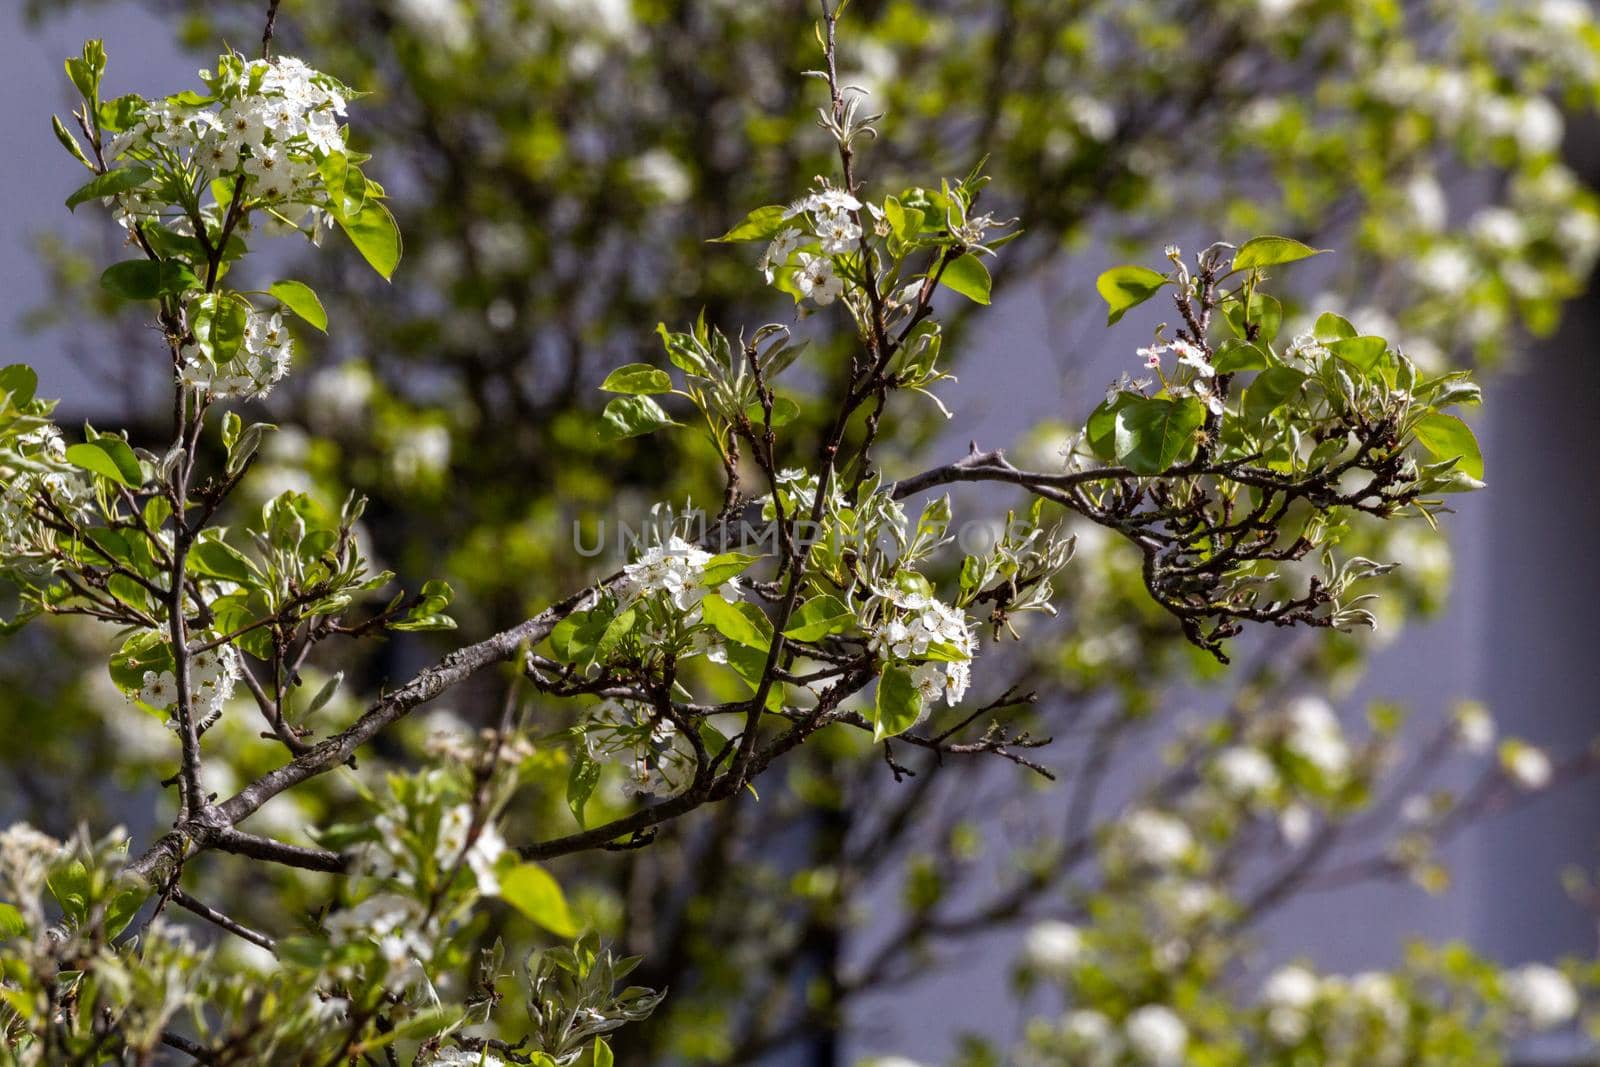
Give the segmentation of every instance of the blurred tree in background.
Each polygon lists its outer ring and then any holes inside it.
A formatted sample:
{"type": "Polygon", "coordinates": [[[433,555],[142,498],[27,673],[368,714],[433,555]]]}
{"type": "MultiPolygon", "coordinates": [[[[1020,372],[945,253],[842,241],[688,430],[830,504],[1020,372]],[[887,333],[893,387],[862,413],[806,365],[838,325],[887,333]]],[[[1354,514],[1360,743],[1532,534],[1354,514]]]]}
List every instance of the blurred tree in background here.
{"type": "MultiPolygon", "coordinates": [[[[279,47],[364,90],[356,136],[388,191],[406,241],[406,266],[387,284],[343,249],[292,267],[322,294],[337,337],[299,339],[300,372],[270,399],[276,434],[242,490],[257,503],[294,486],[335,508],[351,489],[368,495],[368,552],[400,575],[442,575],[456,585],[458,624],[471,637],[507,627],[618,563],[614,554],[577,576],[573,534],[642,515],[655,500],[716,500],[721,467],[684,434],[605,443],[595,435],[599,382],[619,365],[657,359],[656,324],[755,322],[794,315],[746,257],[707,243],[755,205],[793,201],[796,176],[832,173],[835,145],[816,127],[818,93],[795,73],[818,64],[813,4],[716,0],[289,0],[280,12],[279,47]]],[[[1364,333],[1388,337],[1426,371],[1497,363],[1555,325],[1562,303],[1582,291],[1600,244],[1595,195],[1562,163],[1563,113],[1586,113],[1600,94],[1600,29],[1581,2],[1463,4],[1398,0],[855,0],[840,73],[887,116],[870,151],[874,183],[891,189],[988,165],[983,208],[1025,227],[992,266],[996,291],[1046,292],[1053,344],[1069,350],[1087,286],[1061,284],[1063,265],[1113,247],[1144,263],[1171,237],[1284,233],[1340,253],[1280,282],[1285,338],[1310,329],[1306,311],[1339,310],[1364,333]]],[[[948,948],[998,926],[1075,913],[1117,874],[1095,865],[1130,774],[1168,798],[1207,784],[1196,768],[1248,736],[1290,745],[1308,695],[1361,671],[1363,638],[1324,631],[1254,634],[1226,674],[1145,593],[1138,554],[1085,526],[1062,582],[1069,611],[1031,629],[1001,670],[1038,701],[1006,712],[1009,727],[1056,739],[1038,758],[1061,778],[1043,786],[1021,768],[899,755],[916,776],[894,772],[863,736],[827,734],[791,758],[783,782],[662,827],[649,848],[555,867],[584,917],[644,961],[638,981],[672,994],[617,1050],[623,1063],[746,1063],[793,1044],[829,1046],[856,998],[936,967],[948,948]],[[1182,739],[1171,766],[1150,766],[1149,743],[1172,740],[1168,694],[1194,684],[1215,693],[1216,718],[1182,739]],[[1017,795],[1031,814],[1006,843],[982,829],[1017,795]],[[896,885],[902,914],[864,916],[865,890],[896,885]]],[[[115,820],[125,794],[171,772],[170,736],[148,717],[124,715],[102,670],[83,671],[74,630],[33,630],[13,639],[1,668],[15,681],[0,713],[7,734],[35,739],[0,756],[18,816],[64,835],[79,819],[115,820]],[[100,782],[59,803],[62,780],[100,782]]],[[[1404,715],[1376,708],[1371,741],[1339,740],[1338,778],[1274,793],[1258,816],[1288,842],[1284,860],[1234,870],[1246,928],[1319,872],[1348,818],[1389,798],[1381,779],[1404,715]]],[[[1443,537],[1425,526],[1352,522],[1357,554],[1408,564],[1386,581],[1384,626],[1439,608],[1451,570],[1443,537]]],[[[1446,879],[1433,850],[1486,801],[1470,791],[1338,863],[1334,876],[1406,876],[1435,889],[1446,879]]],[[[399,766],[499,720],[498,696],[486,686],[380,740],[362,767],[399,766]]],[[[102,255],[58,241],[46,248],[67,308],[104,311],[56,324],[84,338],[130,327],[125,307],[94,285],[102,255]]],[[[257,926],[289,924],[324,891],[316,878],[286,873],[282,896],[241,891],[261,874],[208,857],[202,877],[257,926]]],[[[319,718],[333,724],[446,645],[415,634],[370,651],[319,718]]],[[[152,3],[200,51],[259,35],[260,3],[152,3]]],[[[955,372],[1004,385],[1006,361],[970,326],[992,311],[954,300],[943,316],[955,372]]],[[[875,455],[893,475],[949,434],[938,410],[910,397],[875,455]]],[[[256,816],[291,839],[349,802],[351,783],[335,777],[256,816]]],[[[1101,399],[1097,383],[1012,446],[1047,470],[1101,399]]],[[[848,373],[852,335],[802,322],[813,347],[801,384],[823,397],[848,373]]],[[[525,791],[508,818],[526,840],[571,827],[563,771],[544,795],[525,791]]],[[[209,763],[221,794],[274,766],[279,756],[233,716],[235,767],[209,763]]],[[[562,768],[572,711],[555,702],[532,713],[539,765],[562,768]]],[[[128,418],[160,420],[161,369],[120,381],[128,418]]],[[[1141,937],[1138,914],[1111,914],[1110,893],[1089,908],[1107,941],[1141,937]]],[[[1482,770],[1482,794],[1516,793],[1522,747],[1482,770]]],[[[629,805],[620,773],[601,780],[590,805],[614,813],[629,805]]],[[[791,435],[808,456],[826,428],[809,408],[791,435]]],[[[1478,710],[1435,732],[1482,739],[1478,710]]],[[[1018,977],[1049,980],[1047,950],[1018,977]]],[[[1416,962],[1464,982],[1449,959],[1416,962]]],[[[313,691],[327,675],[315,661],[304,670],[313,691]]],[[[1032,1035],[1045,1051],[1077,1038],[1032,1035]]]]}

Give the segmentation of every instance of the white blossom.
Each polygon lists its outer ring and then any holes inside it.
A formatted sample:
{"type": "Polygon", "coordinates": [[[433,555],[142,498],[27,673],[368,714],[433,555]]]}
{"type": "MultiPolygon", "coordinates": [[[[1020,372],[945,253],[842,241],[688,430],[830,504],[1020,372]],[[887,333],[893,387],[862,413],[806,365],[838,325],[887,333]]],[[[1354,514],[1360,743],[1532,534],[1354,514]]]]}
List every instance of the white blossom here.
{"type": "Polygon", "coordinates": [[[1463,749],[1472,754],[1481,755],[1488,753],[1492,747],[1497,733],[1493,717],[1482,705],[1472,703],[1461,706],[1455,713],[1454,727],[1456,739],[1463,749]]]}
{"type": "Polygon", "coordinates": [[[1532,963],[1504,975],[1506,992],[1516,1010],[1527,1017],[1529,1024],[1535,1029],[1549,1029],[1566,1023],[1576,1015],[1579,1005],[1578,995],[1570,980],[1558,970],[1545,964],[1532,963]]]}
{"type": "Polygon", "coordinates": [[[1316,975],[1301,965],[1289,965],[1274,971],[1263,984],[1261,995],[1262,1002],[1269,1007],[1290,1008],[1303,1010],[1311,1007],[1319,997],[1320,983],[1316,975]]]}
{"type": "Polygon", "coordinates": [[[697,608],[707,593],[717,591],[727,599],[737,598],[739,590],[737,579],[730,579],[714,588],[705,587],[699,579],[713,555],[675,535],[671,535],[667,541],[644,550],[636,561],[624,567],[624,575],[618,587],[619,595],[627,602],[663,594],[679,612],[689,612],[697,608]]]}
{"type": "Polygon", "coordinates": [[[1060,975],[1067,973],[1082,959],[1084,950],[1082,933],[1076,926],[1057,920],[1048,920],[1034,924],[1028,931],[1024,940],[1024,958],[1029,965],[1042,973],[1060,975]]]}
{"type": "Polygon", "coordinates": [[[1238,746],[1220,752],[1214,763],[1214,769],[1219,783],[1226,792],[1232,796],[1245,798],[1257,796],[1274,788],[1278,783],[1279,777],[1276,769],[1268,757],[1256,749],[1238,746]]]}
{"type": "Polygon", "coordinates": [[[777,269],[787,265],[791,257],[799,248],[804,238],[800,231],[792,227],[787,227],[777,233],[770,243],[760,262],[760,267],[767,282],[771,283],[777,269]]]}
{"type": "Polygon", "coordinates": [[[1122,1050],[1122,1041],[1110,1019],[1102,1013],[1088,1008],[1071,1011],[1065,1018],[1062,1029],[1070,1050],[1082,1058],[1082,1067],[1108,1067],[1115,1063],[1122,1050]]]}
{"type": "Polygon", "coordinates": [[[1350,755],[1337,718],[1328,704],[1319,697],[1303,695],[1291,701],[1285,713],[1288,726],[1286,744],[1290,750],[1331,778],[1338,778],[1348,770],[1350,755]]]}
{"type": "Polygon", "coordinates": [[[837,275],[831,258],[802,252],[798,258],[798,269],[794,280],[803,297],[811,299],[819,306],[830,305],[843,291],[843,279],[837,275]]]}
{"type": "Polygon", "coordinates": [[[1176,817],[1150,809],[1139,809],[1125,816],[1118,827],[1118,833],[1133,860],[1149,866],[1163,868],[1174,866],[1188,857],[1195,845],[1194,839],[1187,825],[1176,817]]]}
{"type": "Polygon", "coordinates": [[[1503,769],[1513,783],[1524,790],[1535,791],[1543,788],[1549,784],[1553,775],[1553,767],[1547,754],[1537,747],[1521,743],[1510,743],[1502,754],[1503,769]]]}
{"type": "Polygon", "coordinates": [[[1152,1067],[1178,1067],[1182,1064],[1188,1041],[1188,1029],[1174,1012],[1162,1005],[1147,1005],[1132,1012],[1124,1022],[1124,1032],[1130,1049],[1138,1060],[1152,1067]]]}

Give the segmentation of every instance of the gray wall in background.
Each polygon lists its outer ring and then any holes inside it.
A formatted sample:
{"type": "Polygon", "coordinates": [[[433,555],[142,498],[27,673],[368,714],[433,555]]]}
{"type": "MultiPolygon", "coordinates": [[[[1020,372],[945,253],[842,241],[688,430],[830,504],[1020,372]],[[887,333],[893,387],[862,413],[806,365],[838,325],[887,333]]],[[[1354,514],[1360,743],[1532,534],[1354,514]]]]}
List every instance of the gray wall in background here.
{"type": "MultiPolygon", "coordinates": [[[[1593,485],[1600,372],[1594,339],[1600,315],[1588,301],[1573,308],[1559,337],[1539,345],[1523,367],[1497,375],[1487,390],[1491,402],[1479,426],[1489,459],[1488,490],[1467,500],[1452,522],[1458,553],[1456,590],[1445,620],[1408,631],[1376,656],[1369,676],[1342,706],[1351,711],[1373,696],[1404,700],[1429,720],[1466,695],[1487,699],[1506,729],[1570,752],[1594,736],[1600,683],[1599,570],[1594,560],[1600,501],[1593,485]]],[[[1457,887],[1439,900],[1404,887],[1365,888],[1321,897],[1290,909],[1272,926],[1272,955],[1310,953],[1326,968],[1349,969],[1392,962],[1407,935],[1465,936],[1508,960],[1594,950],[1595,922],[1570,904],[1557,879],[1569,863],[1595,869],[1600,835],[1600,787],[1586,782],[1473,832],[1455,848],[1457,887]]],[[[0,17],[0,60],[7,107],[0,110],[0,188],[8,198],[0,219],[0,287],[8,303],[0,319],[0,363],[26,359],[40,368],[42,393],[80,395],[86,386],[55,336],[28,338],[16,319],[46,295],[31,246],[34,233],[70,225],[61,202],[83,173],[55,144],[46,115],[66,109],[61,60],[93,33],[111,42],[111,76],[119,86],[147,92],[167,91],[172,72],[195,64],[173,50],[170,26],[121,3],[52,20],[39,32],[25,28],[14,0],[0,17]]],[[[968,357],[965,380],[949,392],[959,416],[950,440],[976,437],[985,448],[1005,443],[1028,421],[1085,412],[1094,393],[1129,363],[1127,337],[1108,337],[1088,315],[1052,324],[1042,312],[1044,291],[1012,293],[990,312],[992,351],[968,357]]],[[[1014,1034],[1017,1017],[1005,991],[1016,939],[1009,934],[965,946],[956,968],[895,993],[862,1012],[877,1024],[863,1030],[860,1052],[887,1048],[935,1059],[963,1029],[1014,1034]]],[[[1092,294],[1093,261],[1086,255],[1045,283],[1051,291],[1092,294]]]]}

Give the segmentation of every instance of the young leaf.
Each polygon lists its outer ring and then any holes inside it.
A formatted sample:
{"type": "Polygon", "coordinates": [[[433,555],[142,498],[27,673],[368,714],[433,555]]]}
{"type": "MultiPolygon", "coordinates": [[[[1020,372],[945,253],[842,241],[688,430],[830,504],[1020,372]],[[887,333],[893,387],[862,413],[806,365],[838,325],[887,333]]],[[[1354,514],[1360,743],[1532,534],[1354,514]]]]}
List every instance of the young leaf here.
{"type": "Polygon", "coordinates": [[[1333,341],[1355,338],[1359,334],[1355,326],[1342,316],[1332,312],[1325,312],[1318,317],[1313,330],[1313,334],[1319,342],[1326,344],[1333,341]]]}
{"type": "Polygon", "coordinates": [[[1243,406],[1245,414],[1252,419],[1260,419],[1274,411],[1298,393],[1307,379],[1304,373],[1289,367],[1274,367],[1263,372],[1254,380],[1246,391],[1243,406]]]}
{"type": "Polygon", "coordinates": [[[292,280],[284,280],[274,283],[269,289],[270,294],[291,311],[312,326],[325,333],[327,329],[328,320],[326,312],[316,293],[308,286],[301,282],[292,280]]]}
{"type": "Polygon", "coordinates": [[[603,391],[634,395],[650,395],[670,392],[672,388],[671,378],[665,371],[645,363],[633,363],[617,369],[610,373],[600,386],[603,391]]]}
{"type": "Polygon", "coordinates": [[[202,577],[225,580],[244,585],[250,585],[260,582],[252,566],[246,558],[235,549],[220,540],[209,539],[196,542],[189,556],[190,570],[202,577]]]}
{"type": "Polygon", "coordinates": [[[199,281],[187,265],[173,260],[129,260],[112,265],[102,273],[100,281],[103,288],[124,299],[139,300],[155,299],[164,295],[175,295],[199,288],[199,281]]]}
{"type": "Polygon", "coordinates": [[[1123,265],[1103,272],[1096,281],[1096,289],[1108,303],[1108,326],[1117,323],[1129,309],[1149,299],[1167,283],[1165,276],[1151,269],[1135,265],[1123,265]]]}
{"type": "Polygon", "coordinates": [[[128,488],[136,488],[143,484],[144,478],[140,463],[133,451],[120,437],[103,436],[88,442],[72,445],[66,450],[65,458],[73,465],[109,479],[128,488]]]}
{"type": "Polygon", "coordinates": [[[500,876],[500,896],[526,917],[561,938],[570,939],[576,936],[577,929],[562,891],[555,878],[536,863],[525,862],[516,865],[500,876]]]}
{"type": "Polygon", "coordinates": [[[701,602],[703,617],[709,625],[729,641],[752,648],[764,650],[769,646],[766,636],[753,621],[719,595],[713,593],[705,596],[701,602]]]}
{"type": "Polygon", "coordinates": [[[873,712],[874,740],[881,741],[902,733],[914,726],[921,716],[923,704],[922,694],[913,683],[909,672],[902,667],[886,667],[879,680],[873,712]]]}
{"type": "Polygon", "coordinates": [[[1224,309],[1225,318],[1237,336],[1242,339],[1249,339],[1249,326],[1254,325],[1256,329],[1254,340],[1258,342],[1270,342],[1277,334],[1281,326],[1283,314],[1281,303],[1274,298],[1262,293],[1256,293],[1251,296],[1247,315],[1244,300],[1231,300],[1224,309]]]}
{"type": "Polygon", "coordinates": [[[754,209],[738,224],[719,237],[711,239],[711,243],[731,243],[769,239],[785,228],[786,218],[789,209],[783,205],[771,205],[754,209]]]}
{"type": "Polygon", "coordinates": [[[1384,338],[1373,336],[1357,336],[1335,340],[1327,343],[1328,350],[1337,357],[1365,372],[1370,372],[1387,350],[1387,343],[1384,338]]]}
{"type": "Polygon", "coordinates": [[[1103,460],[1110,461],[1115,460],[1115,440],[1116,418],[1120,411],[1141,399],[1139,394],[1132,392],[1118,392],[1115,397],[1098,405],[1091,414],[1086,425],[1085,436],[1094,454],[1103,460]]]}
{"type": "Polygon", "coordinates": [[[0,369],[0,395],[8,396],[10,405],[17,408],[21,408],[31,402],[37,390],[38,380],[36,372],[30,367],[24,364],[12,364],[0,369]]]}
{"type": "Polygon", "coordinates": [[[807,601],[795,611],[788,629],[784,631],[786,637],[805,642],[814,642],[826,636],[845,632],[855,624],[855,616],[844,604],[831,594],[822,594],[807,601]]]}
{"type": "Polygon", "coordinates": [[[642,435],[667,426],[679,425],[653,400],[646,396],[622,396],[609,401],[603,413],[599,436],[602,441],[614,441],[642,435]]]}
{"type": "Polygon", "coordinates": [[[707,588],[713,588],[740,574],[761,557],[735,552],[729,552],[714,556],[708,561],[703,569],[699,580],[701,585],[707,588]]]}
{"type": "Polygon", "coordinates": [[[1312,248],[1297,240],[1280,236],[1262,236],[1247,241],[1239,250],[1234,259],[1233,265],[1235,270],[1243,270],[1293,262],[1318,255],[1327,251],[1312,248]]]}
{"type": "Polygon", "coordinates": [[[581,828],[586,826],[585,815],[586,806],[598,783],[602,765],[580,750],[575,753],[572,765],[569,771],[566,795],[567,804],[581,828]]]}
{"type": "Polygon", "coordinates": [[[1227,374],[1253,370],[1264,370],[1271,364],[1266,353],[1258,346],[1240,338],[1230,338],[1222,344],[1218,350],[1213,366],[1217,374],[1227,374]]]}
{"type": "Polygon", "coordinates": [[[968,253],[947,264],[939,279],[941,284],[981,305],[989,305],[992,282],[988,269],[976,255],[968,253]]]}
{"type": "Polygon", "coordinates": [[[1195,432],[1204,423],[1205,409],[1198,399],[1189,397],[1179,400],[1159,398],[1139,400],[1118,412],[1115,423],[1114,446],[1116,459],[1138,474],[1153,475],[1169,469],[1195,444],[1195,432]]]}
{"type": "Polygon", "coordinates": [[[386,280],[390,279],[402,256],[403,244],[399,229],[391,213],[382,203],[369,199],[354,215],[338,217],[338,222],[351,241],[372,268],[386,280]]]}
{"type": "Polygon", "coordinates": [[[96,177],[72,193],[65,202],[70,210],[85,202],[118,194],[140,186],[152,179],[155,173],[149,168],[142,166],[132,166],[109,171],[96,177]]]}
{"type": "Polygon", "coordinates": [[[1479,482],[1484,478],[1484,463],[1480,447],[1473,432],[1467,424],[1458,417],[1433,411],[1421,417],[1413,428],[1418,441],[1428,451],[1441,459],[1459,458],[1457,469],[1479,482]]]}
{"type": "Polygon", "coordinates": [[[612,658],[617,649],[632,631],[638,620],[637,612],[633,608],[629,608],[610,620],[596,643],[595,650],[595,658],[602,661],[612,658]]]}

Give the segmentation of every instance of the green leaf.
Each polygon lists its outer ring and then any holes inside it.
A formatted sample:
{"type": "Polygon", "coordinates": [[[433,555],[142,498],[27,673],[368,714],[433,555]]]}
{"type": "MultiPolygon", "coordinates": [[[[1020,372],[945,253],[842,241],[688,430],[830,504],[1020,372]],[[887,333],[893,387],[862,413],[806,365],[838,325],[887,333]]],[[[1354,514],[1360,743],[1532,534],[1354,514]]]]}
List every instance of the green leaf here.
{"type": "MultiPolygon", "coordinates": [[[[731,642],[726,648],[728,665],[745,684],[753,694],[758,691],[765,672],[768,649],[764,647],[759,648],[731,642]]],[[[775,681],[768,689],[765,701],[766,710],[774,712],[780,711],[784,705],[785,696],[783,684],[775,681]]]]}
{"type": "Polygon", "coordinates": [[[666,393],[672,390],[671,378],[665,371],[646,363],[633,363],[617,369],[609,374],[600,387],[603,391],[634,395],[645,395],[666,393]]]}
{"type": "Polygon", "coordinates": [[[992,283],[992,279],[987,268],[975,254],[968,253],[947,264],[939,278],[941,284],[981,305],[989,305],[992,283]]]}
{"type": "Polygon", "coordinates": [[[277,300],[302,319],[320,331],[326,332],[328,323],[327,314],[316,293],[304,283],[293,280],[282,280],[270,286],[269,291],[277,300]]]}
{"type": "Polygon", "coordinates": [[[65,202],[70,210],[85,202],[118,194],[143,185],[154,177],[154,173],[150,168],[142,166],[132,166],[109,171],[94,178],[72,193],[65,202]]]}
{"type": "Polygon", "coordinates": [[[1110,461],[1115,460],[1115,434],[1116,416],[1123,409],[1141,399],[1139,394],[1132,392],[1119,392],[1111,399],[1103,402],[1093,410],[1086,425],[1086,437],[1094,454],[1103,460],[1110,461]]]}
{"type": "Polygon", "coordinates": [[[1108,304],[1108,326],[1117,323],[1128,310],[1155,295],[1168,282],[1165,276],[1151,269],[1135,265],[1123,265],[1103,272],[1096,281],[1096,289],[1108,304]]]}
{"type": "Polygon", "coordinates": [[[757,625],[736,607],[717,594],[713,593],[705,596],[700,603],[704,620],[729,641],[752,648],[765,650],[769,644],[767,637],[757,625]]]}
{"type": "Polygon", "coordinates": [[[67,151],[78,161],[93,170],[93,168],[77,139],[66,127],[57,116],[52,116],[52,128],[58,140],[67,151]]]}
{"type": "Polygon", "coordinates": [[[1213,365],[1217,374],[1229,374],[1244,371],[1263,370],[1271,365],[1267,353],[1257,345],[1239,338],[1230,338],[1221,345],[1217,352],[1213,365]]]}
{"type": "Polygon", "coordinates": [[[8,394],[10,403],[13,407],[20,408],[31,402],[36,393],[38,382],[37,374],[30,366],[18,363],[0,368],[0,394],[8,394]]]}
{"type": "Polygon", "coordinates": [[[1256,328],[1255,341],[1264,343],[1269,342],[1279,333],[1283,316],[1281,303],[1276,299],[1261,293],[1254,293],[1250,298],[1248,316],[1242,300],[1229,301],[1224,310],[1224,315],[1230,326],[1239,338],[1249,340],[1248,326],[1253,324],[1256,328]]]}
{"type": "Polygon", "coordinates": [[[165,295],[175,295],[200,288],[200,283],[188,266],[175,260],[131,260],[114,264],[101,274],[100,283],[103,288],[121,298],[133,300],[155,299],[165,295]]]}
{"type": "Polygon", "coordinates": [[[912,681],[909,671],[900,667],[890,666],[885,669],[879,680],[873,709],[874,741],[882,741],[902,733],[914,726],[922,714],[923,697],[912,681]]]}
{"type": "Polygon", "coordinates": [[[19,910],[11,904],[0,902],[0,940],[8,940],[26,932],[26,924],[19,910]]]}
{"type": "Polygon", "coordinates": [[[1434,412],[1422,416],[1412,428],[1418,441],[1428,452],[1441,459],[1458,459],[1457,469],[1476,480],[1482,481],[1485,469],[1481,449],[1471,428],[1457,416],[1434,412]]]}
{"type": "Polygon", "coordinates": [[[219,364],[226,363],[236,358],[243,345],[248,328],[251,305],[242,298],[230,293],[214,293],[206,296],[197,302],[197,309],[192,319],[196,337],[208,347],[212,359],[219,364]]]}
{"type": "Polygon", "coordinates": [[[711,239],[711,243],[732,243],[770,239],[786,227],[788,207],[781,205],[770,205],[754,209],[738,224],[719,237],[711,239]]]}
{"type": "Polygon", "coordinates": [[[220,540],[206,539],[195,543],[189,555],[190,570],[202,577],[231,581],[243,585],[259,584],[259,579],[249,561],[238,551],[220,540]]]}
{"type": "Polygon", "coordinates": [[[569,939],[575,937],[578,931],[558,882],[545,869],[534,863],[524,861],[499,876],[500,896],[527,918],[559,937],[569,939]]]}
{"type": "Polygon", "coordinates": [[[88,870],[81,860],[73,860],[53,868],[46,877],[46,884],[52,897],[61,909],[65,918],[75,925],[81,924],[87,919],[90,888],[88,870]]]}
{"type": "MultiPolygon", "coordinates": [[[[796,401],[780,396],[774,396],[772,403],[771,426],[775,428],[785,426],[799,417],[801,410],[796,401]]],[[[766,414],[760,402],[754,402],[745,408],[745,417],[758,427],[765,424],[766,414]]]]}
{"type": "Polygon", "coordinates": [[[121,438],[112,436],[101,436],[92,441],[73,445],[66,450],[65,457],[72,465],[109,479],[128,488],[136,488],[143,484],[144,478],[141,466],[132,449],[121,438]]]}
{"type": "Polygon", "coordinates": [[[638,617],[636,610],[631,607],[610,620],[596,643],[595,650],[595,658],[602,661],[611,659],[618,648],[637,625],[638,617]]]}
{"type": "Polygon", "coordinates": [[[1115,423],[1115,455],[1117,460],[1138,474],[1153,475],[1169,469],[1195,444],[1195,433],[1204,423],[1205,409],[1199,400],[1190,397],[1179,400],[1160,398],[1138,400],[1117,413],[1115,423]]]}
{"type": "Polygon", "coordinates": [[[1318,255],[1329,250],[1315,249],[1291,238],[1279,236],[1262,236],[1247,241],[1239,250],[1234,259],[1233,265],[1235,270],[1245,270],[1293,262],[1318,255]]]}
{"type": "Polygon", "coordinates": [[[1327,349],[1337,357],[1365,372],[1371,371],[1387,350],[1387,342],[1384,338],[1375,336],[1357,336],[1327,342],[1327,349]]]}
{"type": "Polygon", "coordinates": [[[64,64],[70,80],[84,98],[92,103],[98,102],[100,82],[107,62],[102,42],[97,39],[86,40],[81,57],[69,57],[64,64]]]}
{"type": "Polygon", "coordinates": [[[735,552],[729,552],[717,555],[708,560],[699,579],[700,584],[707,588],[713,588],[740,574],[761,557],[735,552]]]}
{"type": "Polygon", "coordinates": [[[1293,368],[1285,367],[1274,367],[1263,372],[1254,380],[1246,391],[1242,409],[1248,417],[1255,419],[1263,418],[1298,394],[1306,380],[1305,374],[1293,368]]]}
{"type": "Polygon", "coordinates": [[[1317,319],[1312,333],[1319,342],[1326,344],[1330,342],[1358,337],[1358,330],[1344,317],[1332,312],[1324,312],[1317,319]]]}
{"type": "Polygon", "coordinates": [[[377,200],[369,200],[352,216],[338,217],[340,226],[371,267],[386,280],[390,279],[402,256],[403,244],[398,226],[389,210],[377,200]]]}
{"type": "Polygon", "coordinates": [[[576,612],[563,619],[553,630],[550,637],[551,647],[558,659],[571,663],[587,663],[594,658],[599,642],[611,620],[610,616],[599,608],[584,612],[576,612]]]}
{"type": "Polygon", "coordinates": [[[583,751],[577,749],[569,772],[566,793],[567,804],[581,828],[586,826],[585,813],[586,806],[599,781],[602,768],[600,763],[592,759],[583,751]]]}
{"type": "Polygon", "coordinates": [[[405,621],[386,624],[388,629],[406,632],[425,632],[455,630],[457,625],[452,617],[442,614],[428,614],[408,617],[405,621]]]}
{"type": "Polygon", "coordinates": [[[601,441],[614,441],[642,435],[664,427],[681,425],[674,420],[651,398],[644,396],[622,396],[610,400],[604,410],[599,434],[601,441]]]}
{"type": "Polygon", "coordinates": [[[904,206],[896,197],[891,196],[885,199],[884,208],[885,216],[889,222],[895,237],[903,242],[911,241],[920,235],[926,215],[922,209],[904,206]]]}
{"type": "Polygon", "coordinates": [[[796,610],[791,620],[791,624],[784,632],[785,636],[799,641],[813,642],[827,636],[845,632],[855,625],[855,616],[839,599],[830,594],[822,594],[807,601],[796,610]]]}
{"type": "Polygon", "coordinates": [[[614,1056],[611,1049],[604,1039],[596,1037],[593,1049],[592,1062],[592,1067],[614,1067],[614,1056]]]}
{"type": "Polygon", "coordinates": [[[169,646],[161,635],[153,631],[141,631],[129,637],[111,658],[108,665],[109,673],[114,683],[125,692],[137,692],[142,686],[144,673],[149,670],[161,671],[173,669],[174,665],[169,646]]]}

